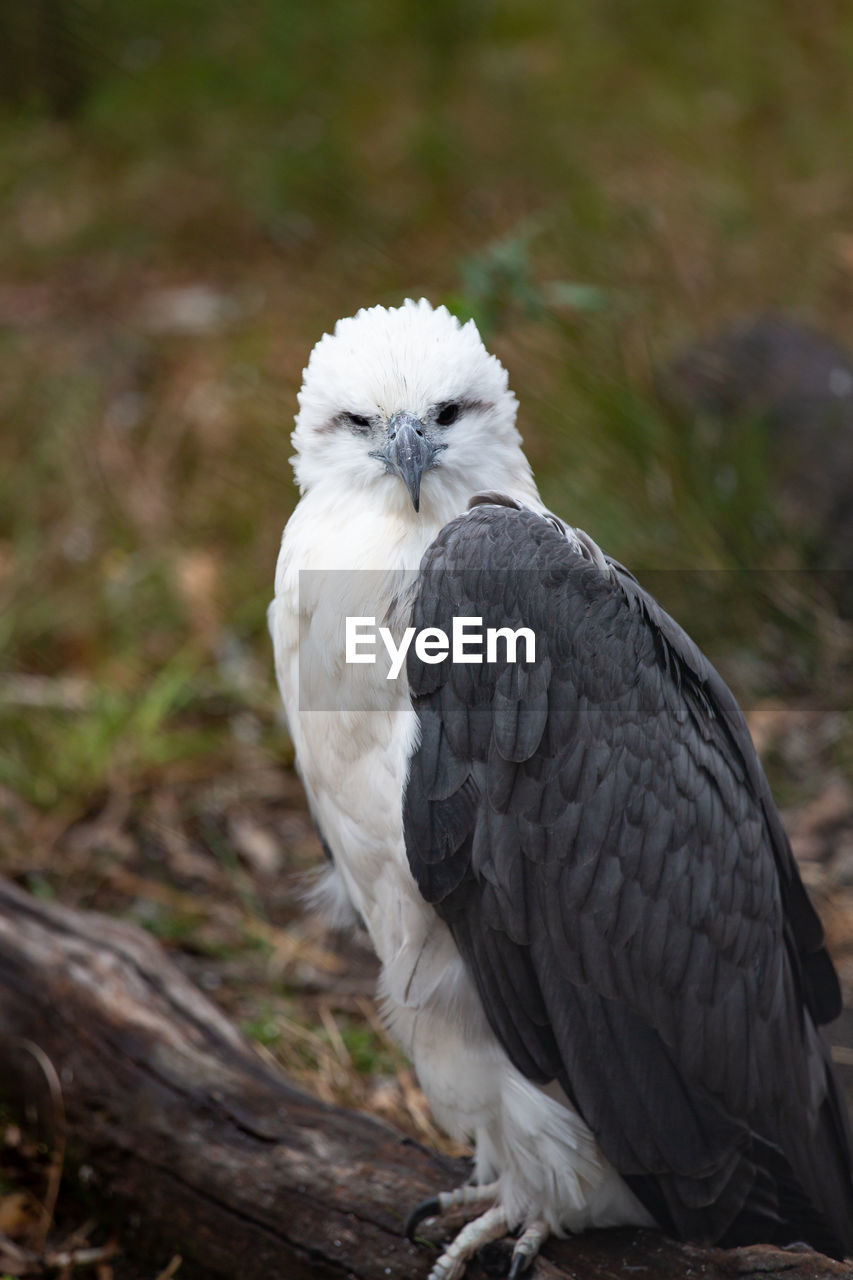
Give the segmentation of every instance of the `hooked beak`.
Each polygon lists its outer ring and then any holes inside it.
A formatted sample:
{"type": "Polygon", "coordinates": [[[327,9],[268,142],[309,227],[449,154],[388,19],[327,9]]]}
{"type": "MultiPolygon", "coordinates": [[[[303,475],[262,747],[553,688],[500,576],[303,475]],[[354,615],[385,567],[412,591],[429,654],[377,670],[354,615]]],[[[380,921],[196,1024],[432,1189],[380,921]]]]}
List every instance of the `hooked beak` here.
{"type": "Polygon", "coordinates": [[[446,446],[434,444],[426,435],[423,422],[415,415],[404,410],[393,415],[388,425],[387,448],[372,455],[385,462],[386,472],[398,475],[404,482],[410,495],[415,511],[419,511],[421,483],[423,475],[436,465],[437,454],[446,446]]]}

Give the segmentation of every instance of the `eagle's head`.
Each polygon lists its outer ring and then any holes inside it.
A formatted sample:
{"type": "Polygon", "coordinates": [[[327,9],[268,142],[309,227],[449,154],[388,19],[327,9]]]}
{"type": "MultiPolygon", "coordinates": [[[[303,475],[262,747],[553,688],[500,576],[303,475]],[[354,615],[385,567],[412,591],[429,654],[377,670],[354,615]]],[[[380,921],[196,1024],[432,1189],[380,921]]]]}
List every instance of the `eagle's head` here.
{"type": "Polygon", "coordinates": [[[536,493],[515,425],[517,403],[501,363],[486,351],[473,320],[462,325],[444,306],[434,308],[423,299],[406,301],[398,308],[371,307],[341,321],[314,346],[304,376],[293,437],[295,475],[303,492],[321,485],[345,485],[350,495],[361,489],[364,500],[375,500],[414,519],[423,511],[463,510],[471,494],[486,489],[509,491],[518,496],[536,493]]]}

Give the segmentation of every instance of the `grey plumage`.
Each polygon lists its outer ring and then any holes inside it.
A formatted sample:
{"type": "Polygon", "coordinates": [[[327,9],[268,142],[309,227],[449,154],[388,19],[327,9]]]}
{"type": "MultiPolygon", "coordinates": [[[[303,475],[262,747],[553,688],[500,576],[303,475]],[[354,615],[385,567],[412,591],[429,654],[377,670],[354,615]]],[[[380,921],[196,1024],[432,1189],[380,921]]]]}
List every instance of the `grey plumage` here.
{"type": "Polygon", "coordinates": [[[853,1249],[853,1202],[850,1143],[845,1112],[817,1026],[840,1011],[839,985],[741,713],[724,682],[683,631],[622,567],[567,537],[560,523],[492,495],[443,529],[424,556],[412,623],[450,630],[452,615],[483,617],[483,627],[530,626],[538,637],[535,662],[424,665],[410,649],[407,674],[422,736],[412,759],[404,803],[406,852],[418,889],[449,925],[496,1035],[518,1069],[539,1084],[557,1080],[595,1135],[604,1154],[660,1224],[681,1236],[728,1244],[803,1239],[837,1257],[853,1249]]]}

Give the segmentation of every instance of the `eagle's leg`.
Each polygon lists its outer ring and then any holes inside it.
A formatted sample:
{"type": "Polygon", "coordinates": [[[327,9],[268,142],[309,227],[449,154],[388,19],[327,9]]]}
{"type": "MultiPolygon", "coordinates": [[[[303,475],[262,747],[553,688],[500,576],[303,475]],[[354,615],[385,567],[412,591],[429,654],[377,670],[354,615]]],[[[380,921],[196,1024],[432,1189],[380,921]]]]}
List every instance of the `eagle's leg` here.
{"type": "Polygon", "coordinates": [[[497,1181],[481,1185],[467,1184],[448,1192],[442,1192],[421,1202],[410,1213],[405,1224],[405,1234],[408,1239],[414,1241],[416,1229],[424,1219],[438,1216],[458,1208],[474,1207],[493,1202],[498,1192],[499,1185],[497,1181]]]}
{"type": "Polygon", "coordinates": [[[513,1250],[510,1268],[508,1272],[507,1280],[517,1280],[526,1271],[538,1254],[543,1244],[550,1234],[550,1229],[544,1219],[538,1219],[528,1226],[523,1232],[516,1243],[513,1250]]]}
{"type": "Polygon", "coordinates": [[[463,1227],[432,1268],[428,1280],[460,1280],[470,1257],[483,1246],[507,1234],[508,1226],[506,1216],[501,1208],[493,1207],[463,1227]]]}

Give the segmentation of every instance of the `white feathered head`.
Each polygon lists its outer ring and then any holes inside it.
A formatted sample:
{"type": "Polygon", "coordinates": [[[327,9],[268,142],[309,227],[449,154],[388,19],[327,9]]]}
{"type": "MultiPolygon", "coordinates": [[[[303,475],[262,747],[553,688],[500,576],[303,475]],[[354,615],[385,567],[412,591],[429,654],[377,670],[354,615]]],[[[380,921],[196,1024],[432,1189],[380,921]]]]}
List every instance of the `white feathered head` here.
{"type": "Polygon", "coordinates": [[[486,351],[473,320],[462,325],[444,306],[434,308],[423,298],[395,308],[371,307],[341,321],[315,345],[306,368],[292,440],[296,453],[292,460],[297,481],[303,492],[323,484],[346,484],[351,491],[415,513],[434,504],[441,494],[455,500],[483,489],[534,489],[515,423],[517,405],[502,364],[486,351]]]}

